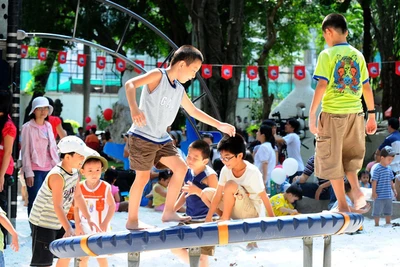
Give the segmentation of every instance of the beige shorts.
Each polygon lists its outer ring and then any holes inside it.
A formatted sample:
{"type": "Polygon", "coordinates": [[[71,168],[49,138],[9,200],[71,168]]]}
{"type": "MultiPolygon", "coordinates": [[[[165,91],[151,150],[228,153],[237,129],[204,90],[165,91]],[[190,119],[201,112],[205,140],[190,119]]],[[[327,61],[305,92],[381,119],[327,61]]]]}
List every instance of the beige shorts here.
{"type": "Polygon", "coordinates": [[[365,151],[365,130],[364,113],[342,114],[334,114],[321,112],[318,122],[318,135],[316,140],[315,159],[315,174],[318,178],[331,180],[344,178],[344,172],[358,172],[362,167],[365,151]]]}
{"type": "MultiPolygon", "coordinates": [[[[234,196],[236,200],[230,217],[233,219],[238,219],[253,218],[258,217],[258,213],[255,207],[253,201],[249,197],[248,193],[246,191],[242,186],[238,185],[238,188],[234,196]]],[[[217,189],[208,187],[208,188],[203,189],[203,193],[207,198],[211,202],[214,195],[217,189]]],[[[224,207],[223,196],[217,207],[219,209],[223,212],[224,207]]]]}
{"type": "Polygon", "coordinates": [[[164,169],[168,168],[159,162],[162,157],[179,156],[179,153],[175,146],[172,143],[172,141],[164,144],[157,144],[147,141],[135,136],[129,136],[129,151],[130,169],[140,171],[146,171],[151,170],[153,166],[159,169],[164,169]]]}

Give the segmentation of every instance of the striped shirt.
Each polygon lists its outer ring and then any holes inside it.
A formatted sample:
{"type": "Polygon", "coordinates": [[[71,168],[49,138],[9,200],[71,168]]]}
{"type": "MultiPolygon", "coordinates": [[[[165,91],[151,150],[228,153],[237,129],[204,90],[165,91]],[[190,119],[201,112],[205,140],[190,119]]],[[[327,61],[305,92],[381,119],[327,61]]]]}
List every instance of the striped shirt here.
{"type": "Polygon", "coordinates": [[[62,226],[56,214],[54,209],[54,205],[52,196],[52,192],[48,185],[49,177],[54,174],[58,174],[62,177],[64,181],[63,192],[63,206],[64,214],[67,215],[70,208],[72,204],[74,197],[75,190],[79,176],[78,171],[74,169],[72,173],[68,173],[61,167],[61,163],[59,163],[49,172],[44,181],[39,191],[35,200],[29,217],[29,221],[34,225],[45,228],[57,230],[61,229],[62,226]]]}
{"type": "Polygon", "coordinates": [[[372,181],[377,181],[376,188],[377,199],[392,199],[392,180],[394,179],[394,175],[390,167],[385,167],[380,164],[377,164],[377,166],[373,172],[372,178],[372,181]]]}

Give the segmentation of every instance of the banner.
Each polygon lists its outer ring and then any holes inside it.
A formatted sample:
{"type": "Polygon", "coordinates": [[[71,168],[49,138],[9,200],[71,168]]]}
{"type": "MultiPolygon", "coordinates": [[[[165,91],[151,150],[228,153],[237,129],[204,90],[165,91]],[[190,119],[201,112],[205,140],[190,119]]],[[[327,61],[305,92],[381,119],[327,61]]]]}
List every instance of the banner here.
{"type": "Polygon", "coordinates": [[[28,54],[28,45],[21,45],[21,49],[20,52],[21,58],[25,58],[28,54]]]}
{"type": "Polygon", "coordinates": [[[368,70],[370,78],[375,78],[379,76],[379,71],[380,73],[379,67],[379,63],[377,62],[371,62],[373,63],[368,63],[368,70]]]}
{"type": "MultiPolygon", "coordinates": [[[[121,72],[123,72],[126,68],[126,62],[123,60],[119,58],[116,58],[116,69],[121,72]]],[[[144,60],[143,63],[144,65],[144,60]]]]}
{"type": "Polygon", "coordinates": [[[42,61],[45,60],[46,60],[47,56],[47,49],[45,48],[39,48],[38,51],[38,59],[42,61]]]}
{"type": "Polygon", "coordinates": [[[61,64],[65,64],[67,60],[67,52],[65,51],[59,51],[58,56],[58,62],[61,64]]]}
{"type": "Polygon", "coordinates": [[[221,68],[221,77],[225,79],[226,80],[227,80],[231,78],[232,78],[232,65],[223,65],[221,68]]]}
{"type": "Polygon", "coordinates": [[[256,66],[247,66],[246,73],[247,73],[247,77],[251,80],[256,79],[258,75],[258,67],[256,66]]]}
{"type": "Polygon", "coordinates": [[[279,76],[279,66],[268,66],[268,78],[272,80],[276,80],[279,76]]]}
{"type": "Polygon", "coordinates": [[[77,61],[77,65],[81,67],[82,67],[86,65],[87,55],[85,54],[78,54],[77,61]]]}
{"type": "Polygon", "coordinates": [[[165,61],[164,65],[163,62],[157,62],[157,68],[162,68],[166,69],[168,66],[168,65],[165,61]]]}
{"type": "Polygon", "coordinates": [[[101,70],[102,69],[104,69],[106,65],[106,57],[104,56],[97,56],[96,61],[96,67],[101,70]]]}
{"type": "MultiPolygon", "coordinates": [[[[143,68],[144,68],[144,61],[142,60],[134,60],[135,63],[139,65],[143,68]]],[[[139,69],[137,68],[136,68],[134,68],[134,71],[139,74],[143,72],[139,69]]]]}
{"type": "Polygon", "coordinates": [[[201,68],[201,74],[203,78],[207,79],[212,77],[212,65],[210,64],[203,64],[201,68]]]}
{"type": "Polygon", "coordinates": [[[399,75],[400,77],[400,61],[396,61],[395,65],[396,71],[395,70],[396,75],[399,75]]]}
{"type": "Polygon", "coordinates": [[[295,79],[300,80],[301,80],[305,78],[305,66],[294,66],[294,75],[295,79]]]}

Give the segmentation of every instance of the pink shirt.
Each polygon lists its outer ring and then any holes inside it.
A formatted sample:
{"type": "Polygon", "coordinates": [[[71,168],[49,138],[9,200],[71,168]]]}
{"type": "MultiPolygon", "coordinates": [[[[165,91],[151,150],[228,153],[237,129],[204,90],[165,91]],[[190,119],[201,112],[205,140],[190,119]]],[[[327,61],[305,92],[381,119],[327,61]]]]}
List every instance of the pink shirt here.
{"type": "MultiPolygon", "coordinates": [[[[10,118],[5,124],[1,133],[2,135],[2,140],[0,144],[0,168],[1,168],[3,160],[4,154],[4,140],[5,136],[10,135],[14,140],[16,136],[16,128],[13,122],[12,122],[10,118]]],[[[8,167],[6,171],[6,174],[11,175],[13,174],[14,166],[14,161],[12,157],[11,155],[11,158],[8,167]]]]}
{"type": "Polygon", "coordinates": [[[41,127],[41,126],[35,123],[34,118],[29,121],[22,126],[21,139],[22,168],[22,170],[25,174],[25,177],[34,177],[33,170],[49,171],[59,162],[59,158],[57,152],[57,148],[51,124],[45,120],[45,125],[41,127]]]}

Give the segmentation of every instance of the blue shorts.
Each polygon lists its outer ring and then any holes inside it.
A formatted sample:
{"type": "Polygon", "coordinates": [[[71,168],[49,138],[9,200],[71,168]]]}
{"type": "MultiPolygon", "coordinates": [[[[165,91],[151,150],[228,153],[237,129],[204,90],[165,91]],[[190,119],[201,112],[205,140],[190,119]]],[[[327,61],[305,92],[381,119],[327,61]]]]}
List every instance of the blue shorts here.
{"type": "Polygon", "coordinates": [[[392,204],[392,199],[375,199],[373,203],[373,207],[372,216],[374,217],[387,216],[391,216],[392,214],[393,205],[392,204]]]}

